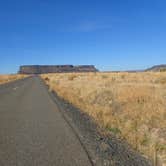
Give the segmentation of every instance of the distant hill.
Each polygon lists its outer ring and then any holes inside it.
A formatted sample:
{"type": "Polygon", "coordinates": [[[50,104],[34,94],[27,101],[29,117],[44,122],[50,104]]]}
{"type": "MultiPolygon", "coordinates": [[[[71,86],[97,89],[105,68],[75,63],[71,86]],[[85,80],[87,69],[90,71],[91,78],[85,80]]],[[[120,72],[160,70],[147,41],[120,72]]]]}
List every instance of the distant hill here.
{"type": "Polygon", "coordinates": [[[146,70],[144,71],[150,71],[159,72],[166,71],[166,64],[161,64],[163,65],[156,65],[150,68],[149,68],[146,70]]]}
{"type": "Polygon", "coordinates": [[[99,71],[94,67],[96,66],[90,65],[81,65],[77,66],[69,65],[27,65],[25,66],[20,66],[20,68],[19,73],[22,74],[35,74],[52,73],[60,73],[77,72],[95,72],[99,71]]]}

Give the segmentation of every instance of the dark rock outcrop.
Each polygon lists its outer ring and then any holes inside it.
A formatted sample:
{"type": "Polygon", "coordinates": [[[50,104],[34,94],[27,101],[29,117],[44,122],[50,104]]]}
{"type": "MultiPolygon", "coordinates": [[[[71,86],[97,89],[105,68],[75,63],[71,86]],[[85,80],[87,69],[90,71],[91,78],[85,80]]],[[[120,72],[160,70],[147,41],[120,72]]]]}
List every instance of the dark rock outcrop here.
{"type": "Polygon", "coordinates": [[[150,71],[159,72],[166,71],[166,64],[162,64],[164,65],[157,65],[150,68],[145,71],[150,71]]]}
{"type": "Polygon", "coordinates": [[[36,74],[53,73],[61,73],[78,72],[97,72],[98,70],[92,65],[82,65],[78,66],[68,65],[27,65],[25,66],[20,66],[20,68],[19,73],[22,74],[36,74]]]}

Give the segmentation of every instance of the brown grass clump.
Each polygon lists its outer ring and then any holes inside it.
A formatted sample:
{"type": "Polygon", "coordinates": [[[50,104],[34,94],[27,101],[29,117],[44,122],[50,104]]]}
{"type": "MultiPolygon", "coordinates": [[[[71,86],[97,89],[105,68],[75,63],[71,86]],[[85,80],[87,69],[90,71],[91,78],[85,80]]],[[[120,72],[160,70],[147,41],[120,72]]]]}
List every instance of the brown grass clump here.
{"type": "Polygon", "coordinates": [[[57,74],[42,75],[43,78],[49,78],[47,82],[52,90],[56,90],[57,94],[70,102],[82,110],[86,112],[95,119],[97,123],[112,133],[126,140],[138,151],[147,157],[153,160],[154,165],[166,164],[166,73],[158,73],[147,72],[143,73],[79,73],[57,74]]]}
{"type": "Polygon", "coordinates": [[[12,75],[0,75],[0,84],[2,84],[12,81],[19,79],[25,78],[27,76],[25,75],[14,74],[12,75]]]}

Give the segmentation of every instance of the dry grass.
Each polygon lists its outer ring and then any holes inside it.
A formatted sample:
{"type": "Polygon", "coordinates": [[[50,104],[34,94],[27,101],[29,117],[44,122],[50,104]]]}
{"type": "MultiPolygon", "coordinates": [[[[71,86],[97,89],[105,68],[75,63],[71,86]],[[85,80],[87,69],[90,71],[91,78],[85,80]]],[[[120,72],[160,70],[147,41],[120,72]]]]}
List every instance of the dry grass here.
{"type": "Polygon", "coordinates": [[[0,75],[0,84],[2,84],[12,81],[19,79],[25,78],[27,76],[25,75],[21,75],[17,74],[13,75],[15,74],[11,75],[0,75]]]}
{"type": "Polygon", "coordinates": [[[149,72],[145,73],[80,73],[58,74],[41,75],[50,86],[51,89],[56,91],[59,95],[81,109],[86,112],[98,122],[98,124],[105,128],[119,137],[126,139],[131,146],[154,161],[154,165],[159,165],[159,163],[166,164],[166,73],[152,73],[149,72]]]}

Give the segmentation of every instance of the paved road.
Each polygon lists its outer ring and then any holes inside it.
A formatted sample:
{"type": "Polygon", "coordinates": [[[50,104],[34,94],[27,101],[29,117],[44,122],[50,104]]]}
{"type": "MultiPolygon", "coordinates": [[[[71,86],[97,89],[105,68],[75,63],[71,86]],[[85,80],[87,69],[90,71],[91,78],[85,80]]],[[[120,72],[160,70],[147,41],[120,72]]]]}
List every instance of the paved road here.
{"type": "Polygon", "coordinates": [[[62,117],[55,104],[50,97],[47,90],[38,77],[30,78],[5,85],[0,86],[0,166],[89,166],[91,165],[86,154],[78,140],[71,129],[62,117]]]}

